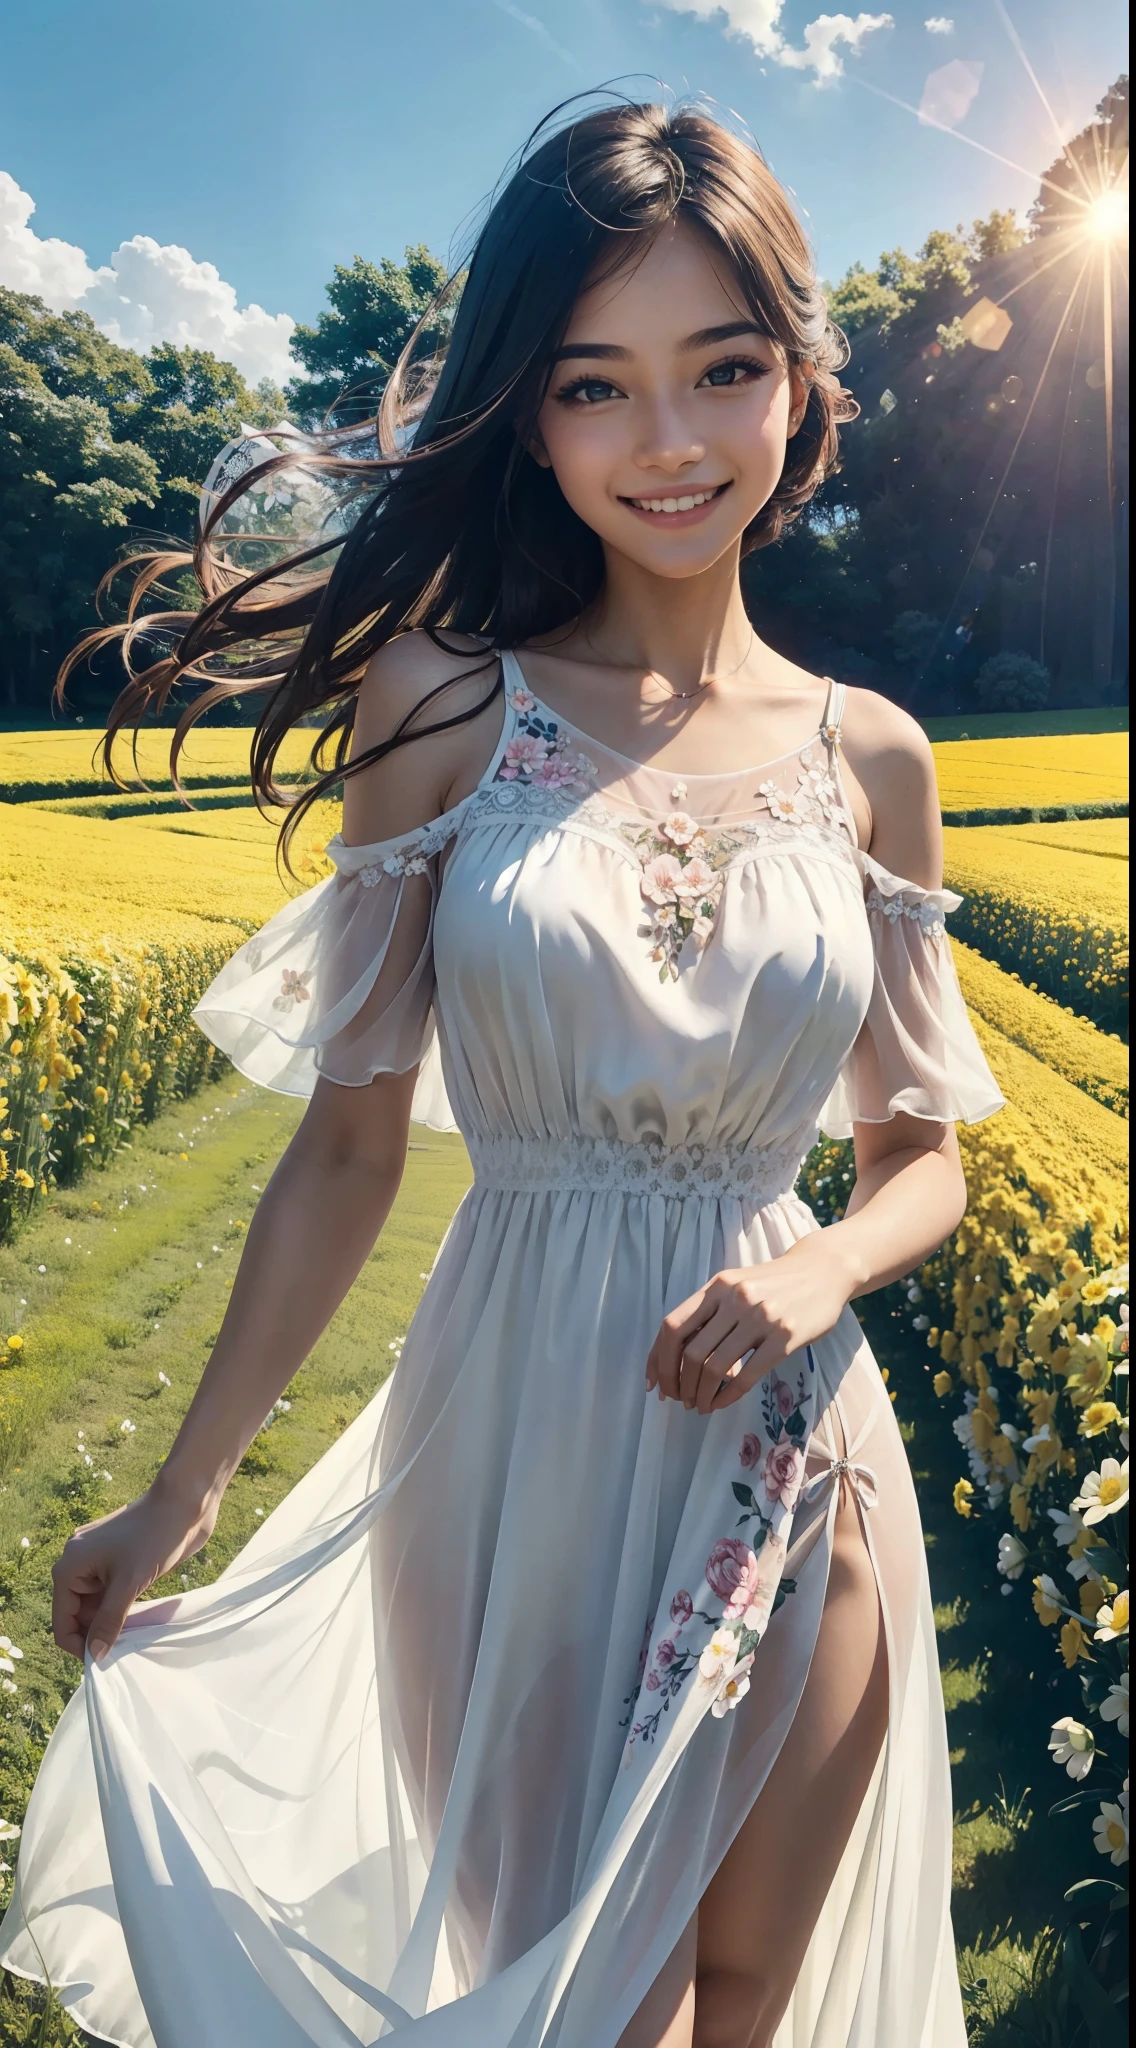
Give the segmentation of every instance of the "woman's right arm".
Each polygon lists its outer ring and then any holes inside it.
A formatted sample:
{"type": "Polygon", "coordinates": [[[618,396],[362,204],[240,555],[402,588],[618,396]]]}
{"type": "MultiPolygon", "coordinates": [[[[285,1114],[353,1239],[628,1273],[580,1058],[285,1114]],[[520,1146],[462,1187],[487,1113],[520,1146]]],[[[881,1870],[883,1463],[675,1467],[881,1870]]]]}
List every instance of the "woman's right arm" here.
{"type": "Polygon", "coordinates": [[[225,1488],[250,1442],[340,1304],[369,1254],[398,1192],[406,1148],[414,1071],[400,1075],[381,1074],[365,1089],[350,1089],[320,1080],[298,1131],[285,1151],[255,1211],[218,1339],[170,1453],[144,1496],[74,1533],[54,1569],[53,1630],[59,1647],[81,1657],[86,1643],[97,1657],[116,1640],[129,1607],[150,1584],[204,1545],[212,1532],[225,1488]]]}
{"type": "MultiPolygon", "coordinates": [[[[225,1487],[273,1404],[314,1345],[359,1273],[391,1209],[404,1168],[416,1068],[404,1073],[380,1073],[365,1086],[351,1087],[320,1077],[307,1111],[257,1206],[218,1339],[170,1453],[144,1496],[74,1533],[55,1568],[54,1631],[58,1646],[76,1655],[106,1653],[132,1604],[153,1582],[203,1546],[213,1529],[225,1487]]],[[[370,844],[426,823],[452,804],[455,781],[477,779],[500,722],[500,706],[463,727],[401,747],[348,782],[344,833],[350,844],[370,844]]],[[[355,745],[359,750],[383,740],[432,685],[458,665],[415,635],[383,652],[362,687],[355,745]]],[[[451,692],[441,716],[485,695],[485,677],[451,692]]]]}

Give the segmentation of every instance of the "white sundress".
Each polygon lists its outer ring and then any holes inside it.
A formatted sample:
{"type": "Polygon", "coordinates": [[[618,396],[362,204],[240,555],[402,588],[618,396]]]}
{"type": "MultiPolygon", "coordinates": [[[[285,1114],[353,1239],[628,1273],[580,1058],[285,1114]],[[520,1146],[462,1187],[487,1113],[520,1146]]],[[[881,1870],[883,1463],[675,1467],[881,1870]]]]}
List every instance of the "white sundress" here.
{"type": "Polygon", "coordinates": [[[28,1812],[0,1960],[25,1977],[49,1976],[77,2021],[126,2048],[347,2048],[393,2038],[423,2048],[612,2048],[675,1944],[773,1767],[802,1693],[821,1618],[841,1471],[853,1482],[885,1616],[890,1688],[888,1738],[806,1957],[776,2048],[965,2048],[949,1910],[952,1804],[935,1638],[918,1507],[893,1409],[853,1311],[729,1408],[706,1419],[644,1392],[645,1359],[663,1314],[723,1267],[761,1263],[818,1227],[793,1185],[814,1136],[895,1115],[978,1121],[1002,1102],[962,1003],[942,917],[959,899],[896,879],[860,850],[838,771],[840,689],[808,744],[763,768],[696,777],[635,763],[578,732],[535,697],[506,653],[504,728],[478,788],[435,822],[370,847],[331,842],[336,874],[287,905],[231,959],[199,1004],[198,1023],[247,1076],[274,1089],[309,1094],[318,1073],[351,1087],[420,1062],[413,1115],[465,1137],[475,1176],[445,1235],[394,1374],[213,1585],[136,1607],[105,1663],[88,1667],[50,1742],[28,1812]]]}

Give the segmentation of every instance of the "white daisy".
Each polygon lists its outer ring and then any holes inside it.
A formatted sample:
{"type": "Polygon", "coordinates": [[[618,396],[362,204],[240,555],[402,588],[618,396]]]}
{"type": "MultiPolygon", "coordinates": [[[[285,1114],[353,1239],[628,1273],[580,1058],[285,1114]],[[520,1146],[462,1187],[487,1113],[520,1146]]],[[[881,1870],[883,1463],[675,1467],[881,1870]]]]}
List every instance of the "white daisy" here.
{"type": "Polygon", "coordinates": [[[1129,1462],[1127,1458],[1121,1463],[1114,1458],[1104,1458],[1100,1471],[1092,1470],[1084,1477],[1080,1494],[1071,1503],[1072,1509],[1080,1512],[1086,1525],[1091,1526],[1127,1505],[1129,1496],[1129,1462]]]}
{"type": "Polygon", "coordinates": [[[1116,1723],[1118,1733],[1125,1738],[1129,1736],[1129,1672],[1125,1669],[1119,1681],[1110,1685],[1108,1693],[1099,1710],[1102,1720],[1116,1723]]]}
{"type": "Polygon", "coordinates": [[[1112,1864],[1118,1867],[1129,1861],[1128,1784],[1127,1777],[1118,1802],[1102,1802],[1098,1816],[1093,1821],[1094,1846],[1100,1853],[1108,1855],[1112,1864]]]}
{"type": "Polygon", "coordinates": [[[1053,1724],[1048,1745],[1056,1764],[1064,1764],[1068,1775],[1077,1780],[1083,1779],[1091,1768],[1095,1751],[1095,1743],[1091,1728],[1067,1715],[1053,1724]]]}

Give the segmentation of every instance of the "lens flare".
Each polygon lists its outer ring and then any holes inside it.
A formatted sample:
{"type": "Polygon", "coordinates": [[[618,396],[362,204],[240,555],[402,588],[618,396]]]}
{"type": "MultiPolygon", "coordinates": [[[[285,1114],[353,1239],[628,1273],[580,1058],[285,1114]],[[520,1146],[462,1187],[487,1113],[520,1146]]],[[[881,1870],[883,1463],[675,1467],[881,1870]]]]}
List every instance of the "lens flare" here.
{"type": "Polygon", "coordinates": [[[1127,235],[1129,210],[1127,194],[1115,186],[1104,190],[1092,200],[1087,210],[1086,225],[1088,233],[1095,239],[1105,241],[1119,240],[1127,235]]]}

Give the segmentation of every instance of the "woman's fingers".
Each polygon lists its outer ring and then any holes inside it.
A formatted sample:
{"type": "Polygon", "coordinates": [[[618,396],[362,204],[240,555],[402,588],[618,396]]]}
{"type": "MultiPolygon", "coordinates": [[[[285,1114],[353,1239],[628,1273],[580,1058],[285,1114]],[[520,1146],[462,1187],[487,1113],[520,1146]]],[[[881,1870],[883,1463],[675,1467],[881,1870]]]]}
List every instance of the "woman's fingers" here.
{"type": "Polygon", "coordinates": [[[679,1378],[684,1346],[688,1338],[714,1314],[718,1302],[710,1294],[713,1282],[678,1305],[664,1316],[648,1358],[647,1371],[647,1390],[657,1387],[661,1398],[679,1399],[679,1378]]]}
{"type": "Polygon", "coordinates": [[[133,1574],[126,1576],[119,1574],[110,1580],[87,1630],[86,1646],[94,1660],[101,1658],[117,1639],[127,1614],[140,1590],[133,1574]]]}
{"type": "Polygon", "coordinates": [[[792,1320],[779,1314],[755,1294],[751,1275],[722,1273],[665,1316],[647,1360],[647,1389],[657,1388],[660,1398],[678,1400],[688,1409],[706,1415],[739,1399],[795,1347],[792,1320]]]}
{"type": "Polygon", "coordinates": [[[82,1564],[65,1550],[53,1569],[52,1631],[54,1639],[59,1648],[81,1658],[83,1654],[86,1633],[84,1609],[88,1609],[93,1598],[96,1602],[102,1591],[102,1577],[96,1569],[82,1564]]]}
{"type": "Polygon", "coordinates": [[[708,1321],[685,1340],[679,1374],[679,1398],[687,1409],[702,1408],[703,1399],[709,1400],[721,1376],[742,1350],[748,1348],[739,1338],[737,1309],[733,1303],[722,1302],[708,1321]]]}
{"type": "Polygon", "coordinates": [[[781,1363],[787,1354],[786,1347],[778,1332],[770,1332],[761,1340],[744,1360],[735,1374],[722,1378],[716,1388],[709,1404],[702,1412],[715,1413],[732,1405],[743,1397],[757,1382],[781,1363]]]}

